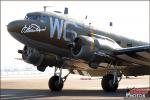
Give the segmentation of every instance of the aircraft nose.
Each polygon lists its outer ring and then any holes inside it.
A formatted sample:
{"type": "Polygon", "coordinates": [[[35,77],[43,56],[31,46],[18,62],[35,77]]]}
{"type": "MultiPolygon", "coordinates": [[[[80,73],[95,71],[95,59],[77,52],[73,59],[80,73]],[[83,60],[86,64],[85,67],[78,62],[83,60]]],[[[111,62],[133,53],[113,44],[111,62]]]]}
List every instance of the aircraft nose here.
{"type": "Polygon", "coordinates": [[[21,26],[22,27],[21,23],[22,25],[23,20],[16,20],[18,21],[13,21],[8,24],[7,27],[8,32],[11,34],[15,32],[16,33],[21,33],[19,32],[20,30],[21,26]]]}

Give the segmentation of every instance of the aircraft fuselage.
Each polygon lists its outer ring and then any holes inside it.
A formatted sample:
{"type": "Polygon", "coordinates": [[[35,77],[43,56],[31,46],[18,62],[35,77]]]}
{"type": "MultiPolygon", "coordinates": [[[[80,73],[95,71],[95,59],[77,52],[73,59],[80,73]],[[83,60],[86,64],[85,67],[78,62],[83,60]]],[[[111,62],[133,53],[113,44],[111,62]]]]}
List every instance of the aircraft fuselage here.
{"type": "Polygon", "coordinates": [[[32,13],[28,13],[25,18],[24,20],[17,20],[12,22],[8,24],[8,29],[9,33],[19,41],[26,45],[28,45],[32,47],[48,51],[49,52],[62,56],[69,56],[69,49],[68,44],[75,39],[75,37],[79,36],[80,35],[84,35],[97,34],[108,37],[116,41],[122,42],[119,44],[121,45],[119,46],[125,47],[128,42],[128,41],[134,44],[132,46],[145,44],[146,43],[139,42],[135,42],[123,37],[117,36],[112,34],[97,30],[93,28],[82,23],[80,23],[72,19],[70,19],[65,16],[59,16],[55,14],[51,13],[41,12],[34,12],[32,13]],[[125,43],[121,41],[123,40],[127,40],[126,41],[125,43]]]}

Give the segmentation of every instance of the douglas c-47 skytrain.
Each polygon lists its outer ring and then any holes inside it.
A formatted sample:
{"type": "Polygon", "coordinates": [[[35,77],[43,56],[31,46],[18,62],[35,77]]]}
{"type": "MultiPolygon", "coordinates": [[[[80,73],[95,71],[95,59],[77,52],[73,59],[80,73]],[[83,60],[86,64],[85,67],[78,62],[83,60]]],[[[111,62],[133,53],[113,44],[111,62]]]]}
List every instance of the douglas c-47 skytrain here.
{"type": "MultiPolygon", "coordinates": [[[[24,49],[17,52],[22,54],[22,59],[26,62],[32,64],[37,67],[37,70],[41,71],[45,71],[46,67],[51,67],[55,66],[54,76],[51,77],[48,83],[49,87],[51,91],[58,91],[62,90],[65,81],[67,77],[70,73],[75,74],[85,75],[92,76],[103,76],[101,83],[103,90],[108,91],[116,91],[119,83],[122,77],[122,75],[129,76],[150,75],[150,47],[149,43],[146,43],[129,39],[124,37],[115,35],[115,34],[104,32],[69,18],[65,15],[57,14],[56,13],[43,11],[44,12],[33,12],[26,15],[24,20],[17,20],[10,22],[7,26],[8,31],[15,39],[24,44],[24,49]],[[68,69],[69,72],[66,76],[62,77],[62,69],[68,69]]],[[[69,9],[65,8],[65,13],[67,13],[69,9]]]]}

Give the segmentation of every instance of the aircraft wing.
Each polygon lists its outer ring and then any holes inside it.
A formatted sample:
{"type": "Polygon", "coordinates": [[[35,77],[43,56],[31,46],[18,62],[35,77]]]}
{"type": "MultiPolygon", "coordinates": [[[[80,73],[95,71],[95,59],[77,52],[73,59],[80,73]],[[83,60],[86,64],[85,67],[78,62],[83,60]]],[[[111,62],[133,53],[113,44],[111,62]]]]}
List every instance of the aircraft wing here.
{"type": "Polygon", "coordinates": [[[103,69],[107,70],[110,64],[115,65],[118,70],[120,70],[127,75],[132,75],[136,76],[141,75],[150,75],[150,44],[141,46],[131,47],[125,48],[121,48],[115,41],[110,38],[98,35],[90,36],[86,36],[80,35],[82,36],[78,36],[71,45],[71,53],[75,59],[81,59],[86,61],[88,62],[85,62],[90,68],[82,65],[77,64],[80,66],[77,68],[78,70],[80,67],[81,66],[85,68],[80,69],[83,70],[91,70],[90,67],[96,70],[99,71],[99,69],[103,69]]]}
{"type": "Polygon", "coordinates": [[[143,45],[145,46],[140,46],[125,48],[114,51],[113,55],[117,58],[118,58],[129,63],[132,63],[146,66],[150,66],[150,45],[143,45]]]}
{"type": "MultiPolygon", "coordinates": [[[[116,61],[120,62],[116,64],[118,65],[116,66],[120,67],[118,68],[122,70],[124,75],[127,76],[133,76],[146,75],[150,75],[150,45],[143,45],[145,46],[140,46],[125,48],[120,49],[116,50],[110,55],[109,54],[105,55],[105,57],[108,56],[107,58],[110,57],[114,57],[116,61]],[[126,67],[122,69],[121,66],[126,66],[126,67]]],[[[100,56],[102,55],[101,53],[100,56]]]]}

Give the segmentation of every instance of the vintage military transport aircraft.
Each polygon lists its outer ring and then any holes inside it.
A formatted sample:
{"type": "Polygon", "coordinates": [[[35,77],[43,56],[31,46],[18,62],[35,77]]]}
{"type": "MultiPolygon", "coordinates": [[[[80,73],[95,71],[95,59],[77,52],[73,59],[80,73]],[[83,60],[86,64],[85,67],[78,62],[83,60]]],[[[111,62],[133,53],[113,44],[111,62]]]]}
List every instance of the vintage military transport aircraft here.
{"type": "MultiPolygon", "coordinates": [[[[55,66],[54,76],[51,77],[48,83],[49,87],[51,91],[58,91],[62,90],[65,81],[67,77],[70,73],[75,74],[95,76],[103,76],[101,83],[103,90],[108,91],[106,92],[112,91],[116,91],[119,83],[122,77],[122,75],[129,76],[150,75],[150,47],[149,43],[146,43],[130,39],[110,33],[105,32],[94,28],[77,21],[70,18],[64,14],[58,14],[58,11],[54,12],[41,11],[43,12],[36,12],[28,13],[23,20],[17,20],[10,22],[7,26],[8,31],[15,39],[24,44],[24,49],[17,52],[22,54],[22,59],[26,62],[32,64],[37,67],[37,70],[41,71],[45,70],[47,66],[51,67],[55,66]],[[62,77],[62,69],[67,69],[70,71],[66,76],[62,77]]],[[[66,15],[68,13],[68,9],[66,7],[65,11],[66,15]]]]}

